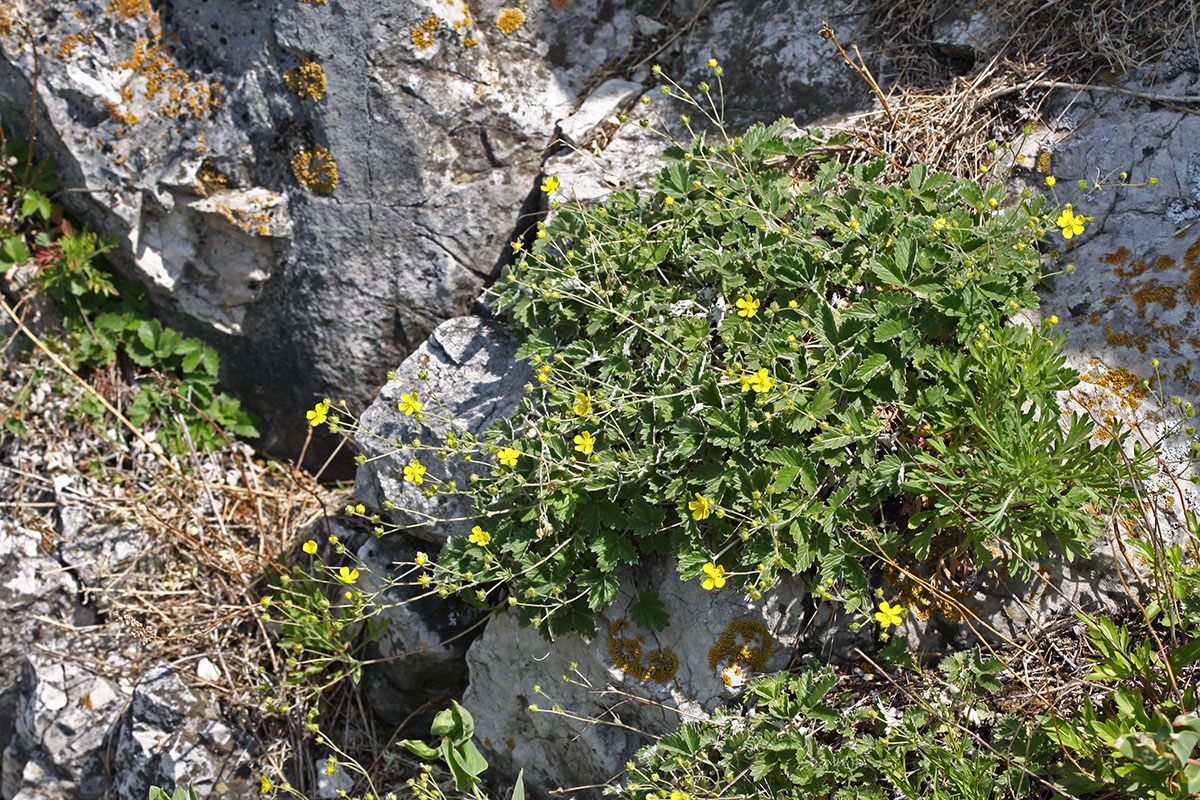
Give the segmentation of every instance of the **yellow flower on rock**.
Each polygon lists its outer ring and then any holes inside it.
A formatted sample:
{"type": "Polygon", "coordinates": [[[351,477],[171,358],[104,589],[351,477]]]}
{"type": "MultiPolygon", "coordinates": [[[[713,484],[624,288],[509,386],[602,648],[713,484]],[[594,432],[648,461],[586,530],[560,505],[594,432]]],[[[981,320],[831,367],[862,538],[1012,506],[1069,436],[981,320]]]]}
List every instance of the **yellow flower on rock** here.
{"type": "Polygon", "coordinates": [[[761,301],[753,297],[750,293],[746,293],[743,297],[739,298],[734,304],[738,309],[737,314],[741,317],[749,319],[755,317],[761,304],[761,301]]]}
{"type": "Polygon", "coordinates": [[[398,410],[402,411],[406,416],[410,416],[421,411],[423,407],[423,403],[419,402],[417,393],[403,393],[398,404],[398,410]]]}
{"type": "Polygon", "coordinates": [[[312,555],[316,553],[318,548],[317,543],[313,540],[308,540],[302,545],[302,549],[306,554],[312,555]]]}
{"type": "Polygon", "coordinates": [[[479,525],[475,525],[468,537],[468,542],[482,547],[487,545],[491,540],[491,534],[484,530],[479,525]]]}
{"type": "Polygon", "coordinates": [[[584,430],[579,434],[575,436],[573,440],[575,447],[574,449],[587,455],[592,455],[596,439],[589,431],[584,430]]]}
{"type": "Polygon", "coordinates": [[[337,579],[347,584],[354,584],[357,580],[359,576],[358,570],[343,566],[342,566],[336,575],[337,579]]]}
{"type": "Polygon", "coordinates": [[[412,482],[417,486],[421,486],[424,482],[424,478],[427,468],[418,461],[414,459],[411,463],[403,468],[404,480],[412,482]]]}
{"type": "Polygon", "coordinates": [[[577,393],[575,396],[575,402],[573,407],[574,413],[581,417],[586,416],[590,413],[591,400],[589,393],[577,393]]]}
{"type": "Polygon", "coordinates": [[[516,465],[521,452],[517,449],[511,447],[507,447],[498,451],[497,455],[499,460],[502,465],[511,467],[516,465]]]}
{"type": "Polygon", "coordinates": [[[327,419],[328,413],[330,409],[330,404],[326,401],[322,401],[317,403],[312,410],[306,411],[306,416],[311,427],[315,427],[324,423],[327,419]]]}
{"type": "Polygon", "coordinates": [[[775,383],[775,380],[766,368],[761,368],[749,379],[749,385],[756,393],[763,394],[769,392],[775,383]]]}
{"type": "Polygon", "coordinates": [[[716,565],[712,562],[708,562],[703,567],[703,573],[705,577],[702,582],[702,588],[709,591],[716,589],[721,589],[726,583],[724,567],[716,565]]]}
{"type": "Polygon", "coordinates": [[[1070,204],[1067,204],[1058,218],[1056,219],[1056,223],[1061,230],[1062,235],[1065,239],[1069,239],[1084,232],[1084,219],[1083,215],[1073,214],[1070,204]]]}
{"type": "Polygon", "coordinates": [[[879,611],[875,612],[874,617],[881,626],[883,628],[900,625],[907,610],[901,606],[892,606],[886,601],[882,601],[879,607],[879,611]]]}
{"type": "Polygon", "coordinates": [[[712,501],[697,492],[693,501],[689,502],[688,506],[692,513],[694,520],[703,520],[709,517],[712,511],[714,505],[712,501]]]}
{"type": "Polygon", "coordinates": [[[541,191],[548,195],[552,195],[558,191],[560,185],[559,180],[557,175],[546,177],[541,187],[541,191]]]}

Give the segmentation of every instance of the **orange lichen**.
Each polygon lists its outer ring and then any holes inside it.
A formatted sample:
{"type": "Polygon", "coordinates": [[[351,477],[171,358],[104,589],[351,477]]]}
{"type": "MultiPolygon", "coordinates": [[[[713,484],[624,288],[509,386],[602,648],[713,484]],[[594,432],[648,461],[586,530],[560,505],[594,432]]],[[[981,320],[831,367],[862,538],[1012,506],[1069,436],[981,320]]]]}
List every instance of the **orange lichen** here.
{"type": "Polygon", "coordinates": [[[75,50],[82,44],[94,44],[96,41],[94,34],[90,33],[86,34],[76,34],[65,37],[61,44],[57,53],[57,58],[62,61],[67,60],[75,55],[75,50]]]}
{"type": "Polygon", "coordinates": [[[678,658],[670,648],[657,648],[644,654],[646,663],[642,664],[644,636],[628,637],[619,635],[628,625],[627,620],[616,620],[610,626],[607,642],[607,648],[615,668],[642,681],[651,681],[661,684],[667,683],[674,678],[679,666],[678,658]]]}
{"type": "Polygon", "coordinates": [[[325,95],[327,80],[323,69],[320,64],[308,60],[299,66],[284,73],[284,80],[289,89],[300,97],[320,101],[325,95]]]}
{"type": "Polygon", "coordinates": [[[776,640],[762,623],[751,619],[732,620],[708,653],[708,663],[711,669],[719,673],[725,686],[732,686],[735,675],[744,678],[750,673],[764,671],[767,661],[773,653],[776,640]]]}
{"type": "Polygon", "coordinates": [[[120,22],[142,16],[149,17],[153,16],[153,11],[148,0],[109,0],[105,12],[107,16],[120,22]]]}
{"type": "Polygon", "coordinates": [[[1146,284],[1131,294],[1139,315],[1144,317],[1146,308],[1149,303],[1157,303],[1167,310],[1173,309],[1177,302],[1177,287],[1169,285],[1160,284],[1157,278],[1151,278],[1146,284]]]}
{"type": "Polygon", "coordinates": [[[1107,343],[1114,346],[1133,347],[1134,343],[1133,337],[1129,334],[1124,332],[1115,331],[1110,324],[1106,324],[1105,329],[1105,339],[1107,343]]]}
{"type": "Polygon", "coordinates": [[[1051,153],[1047,150],[1042,150],[1037,162],[1037,167],[1040,172],[1044,173],[1048,173],[1052,167],[1053,157],[1051,153]]]}
{"type": "Polygon", "coordinates": [[[121,88],[122,102],[118,108],[107,101],[110,115],[123,122],[137,117],[128,106],[134,99],[132,81],[144,79],[144,88],[141,93],[150,104],[153,112],[172,119],[187,113],[195,117],[203,117],[220,108],[220,84],[191,79],[189,75],[178,68],[170,54],[171,50],[163,34],[159,33],[147,38],[141,38],[136,41],[130,58],[120,64],[120,68],[132,70],[132,76],[121,88]]]}
{"type": "Polygon", "coordinates": [[[551,0],[551,6],[555,9],[563,9],[569,6],[569,0],[551,0]]]}
{"type": "Polygon", "coordinates": [[[336,162],[328,149],[316,144],[313,148],[296,153],[291,160],[294,175],[299,182],[311,191],[319,193],[331,193],[337,187],[338,177],[336,162]]]}
{"type": "Polygon", "coordinates": [[[1183,270],[1188,273],[1189,277],[1188,281],[1184,288],[1184,296],[1191,305],[1200,305],[1200,236],[1185,252],[1183,270]]]}
{"type": "Polygon", "coordinates": [[[508,7],[501,10],[496,21],[496,25],[499,30],[506,35],[514,32],[520,28],[524,23],[526,19],[524,12],[520,9],[515,7],[508,7]]]}
{"type": "Polygon", "coordinates": [[[196,176],[195,190],[203,196],[208,196],[227,188],[228,179],[210,160],[206,159],[198,170],[196,176]]]}
{"type": "Polygon", "coordinates": [[[432,32],[438,30],[440,26],[440,19],[435,15],[431,15],[429,19],[425,21],[422,25],[424,29],[432,32]]]}
{"type": "Polygon", "coordinates": [[[1100,374],[1086,373],[1080,376],[1083,381],[1108,389],[1117,399],[1120,405],[1130,411],[1136,411],[1150,393],[1137,376],[1125,367],[1119,367],[1100,374]]]}
{"type": "Polygon", "coordinates": [[[1105,263],[1111,266],[1123,263],[1133,254],[1128,248],[1121,246],[1118,250],[1111,253],[1104,254],[1100,259],[1105,263]]]}
{"type": "Polygon", "coordinates": [[[1168,254],[1162,254],[1155,262],[1154,267],[1159,271],[1167,271],[1176,267],[1177,263],[1175,259],[1168,254]]]}

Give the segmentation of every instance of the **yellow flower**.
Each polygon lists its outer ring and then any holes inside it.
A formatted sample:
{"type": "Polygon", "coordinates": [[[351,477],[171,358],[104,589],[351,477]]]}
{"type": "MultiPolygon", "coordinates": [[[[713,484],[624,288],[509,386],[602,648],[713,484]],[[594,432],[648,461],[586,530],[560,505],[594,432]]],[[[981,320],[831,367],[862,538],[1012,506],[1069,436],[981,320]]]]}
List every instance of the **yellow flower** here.
{"type": "Polygon", "coordinates": [[[1069,239],[1084,232],[1084,215],[1072,214],[1071,206],[1068,203],[1056,221],[1056,223],[1061,230],[1062,235],[1065,239],[1069,239]]]}
{"type": "Polygon", "coordinates": [[[424,552],[418,551],[416,555],[414,560],[416,565],[421,566],[428,562],[428,556],[424,552]]]}
{"type": "Polygon", "coordinates": [[[697,492],[694,501],[689,502],[688,506],[692,513],[694,520],[703,520],[709,517],[713,508],[713,502],[697,492]]]}
{"type": "Polygon", "coordinates": [[[757,393],[762,394],[769,392],[775,383],[775,379],[770,376],[769,372],[765,367],[757,371],[752,377],[749,382],[749,386],[757,393]]]}
{"type": "Polygon", "coordinates": [[[716,565],[712,562],[708,562],[703,567],[703,573],[706,577],[702,580],[702,588],[710,591],[716,589],[721,589],[726,583],[724,567],[716,565]]]}
{"type": "Polygon", "coordinates": [[[689,796],[682,792],[676,790],[671,792],[669,800],[690,800],[689,796]]]}
{"type": "Polygon", "coordinates": [[[335,763],[328,760],[324,768],[325,774],[330,775],[335,775],[337,772],[337,767],[335,763]]]}
{"type": "Polygon", "coordinates": [[[947,220],[943,217],[939,217],[938,219],[931,223],[931,229],[935,232],[939,232],[947,227],[947,220]]]}
{"type": "Polygon", "coordinates": [[[675,203],[675,199],[671,196],[667,196],[664,200],[664,205],[670,206],[675,203]]]}
{"type": "Polygon", "coordinates": [[[313,540],[307,540],[302,546],[303,551],[311,556],[317,552],[318,547],[317,543],[313,540]]]}
{"type": "Polygon", "coordinates": [[[756,315],[761,302],[750,294],[747,293],[735,302],[735,306],[739,309],[737,315],[747,319],[752,318],[756,315]]]}
{"type": "Polygon", "coordinates": [[[271,793],[274,789],[272,782],[265,775],[260,777],[261,793],[265,795],[271,793]]]}
{"type": "Polygon", "coordinates": [[[1056,178],[1052,175],[1050,175],[1045,178],[1045,182],[1046,186],[1051,187],[1055,186],[1056,182],[1056,178]]]}
{"type": "Polygon", "coordinates": [[[407,417],[421,411],[423,407],[423,403],[419,402],[417,393],[403,393],[398,406],[398,410],[403,411],[407,417]]]}
{"type": "Polygon", "coordinates": [[[479,525],[475,525],[468,537],[468,542],[482,547],[487,545],[491,541],[491,537],[490,533],[484,530],[479,525]]]}
{"type": "Polygon", "coordinates": [[[345,566],[342,566],[336,575],[336,578],[347,584],[354,584],[359,577],[359,573],[357,569],[352,569],[345,566]]]}
{"type": "Polygon", "coordinates": [[[545,383],[549,380],[551,372],[551,368],[549,364],[542,364],[537,371],[537,377],[540,383],[545,383]]]}
{"type": "Polygon", "coordinates": [[[873,615],[877,622],[884,628],[900,625],[907,610],[900,606],[892,606],[886,600],[880,603],[879,610],[873,615]]]}
{"type": "Polygon", "coordinates": [[[506,447],[497,452],[498,458],[501,464],[507,466],[516,466],[521,451],[511,447],[506,447]]]}
{"type": "Polygon", "coordinates": [[[596,439],[589,431],[584,430],[579,434],[574,437],[573,441],[575,445],[574,449],[587,455],[592,455],[596,439]]]}
{"type": "Polygon", "coordinates": [[[355,512],[360,515],[365,514],[366,509],[364,504],[359,503],[355,507],[355,512]]]}
{"type": "Polygon", "coordinates": [[[541,191],[549,195],[553,195],[556,191],[557,193],[560,183],[557,175],[546,177],[541,187],[541,191]]]}
{"type": "Polygon", "coordinates": [[[331,405],[327,402],[323,401],[317,403],[312,410],[306,411],[306,416],[311,427],[315,427],[325,422],[331,405]]]}
{"type": "Polygon", "coordinates": [[[427,574],[421,574],[417,580],[418,584],[424,587],[428,586],[432,583],[430,576],[427,574]]]}
{"type": "Polygon", "coordinates": [[[708,65],[710,68],[714,68],[718,66],[718,61],[714,58],[710,58],[708,61],[708,65]]]}
{"type": "Polygon", "coordinates": [[[589,393],[577,393],[575,396],[575,402],[573,407],[574,413],[581,417],[586,416],[590,413],[591,400],[589,393]]]}
{"type": "Polygon", "coordinates": [[[424,478],[427,468],[418,461],[414,459],[410,464],[404,467],[403,475],[405,481],[412,481],[416,486],[420,486],[424,483],[424,478]]]}

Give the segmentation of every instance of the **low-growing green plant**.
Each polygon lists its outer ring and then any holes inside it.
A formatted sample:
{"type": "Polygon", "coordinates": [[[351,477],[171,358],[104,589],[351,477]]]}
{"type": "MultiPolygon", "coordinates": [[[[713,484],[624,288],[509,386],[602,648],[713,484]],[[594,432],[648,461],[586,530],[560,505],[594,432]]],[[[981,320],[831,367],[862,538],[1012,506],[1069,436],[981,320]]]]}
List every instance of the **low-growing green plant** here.
{"type": "MultiPolygon", "coordinates": [[[[1100,530],[1096,509],[1111,509],[1127,498],[1131,472],[1121,455],[1125,431],[1097,444],[1091,418],[1062,414],[1053,396],[1080,380],[1064,361],[1053,317],[1026,328],[1014,316],[1037,305],[1034,287],[1044,278],[1039,245],[1053,234],[1076,237],[1088,221],[1066,206],[1050,209],[1041,195],[1010,199],[1001,183],[986,185],[914,167],[901,185],[880,185],[885,159],[847,167],[832,158],[840,141],[817,130],[791,137],[785,120],[731,137],[713,115],[716,137],[696,132],[688,143],[669,145],[652,193],[619,192],[593,207],[553,199],[554,219],[538,226],[530,247],[515,242],[516,260],[492,291],[522,342],[518,355],[536,370],[522,405],[478,442],[465,433],[415,447],[405,477],[430,494],[467,489],[482,522],[477,534],[450,540],[431,569],[435,586],[485,606],[506,600],[548,637],[571,631],[594,635],[593,613],[617,597],[619,565],[672,556],[682,577],[719,591],[728,581],[756,598],[784,573],[812,573],[826,595],[840,597],[852,613],[872,609],[882,560],[954,561],[962,579],[989,561],[1023,573],[1055,547],[1074,557],[1100,530]],[[426,476],[420,458],[431,449],[444,458],[490,456],[469,487],[450,487],[426,476]]],[[[699,108],[720,106],[707,83],[695,97],[669,82],[665,92],[699,108]]],[[[551,176],[542,189],[558,199],[560,183],[551,176]]],[[[658,598],[640,599],[639,614],[658,598]]]]}
{"type": "MultiPolygon", "coordinates": [[[[487,761],[473,744],[474,724],[471,714],[456,701],[451,701],[451,707],[438,712],[430,728],[430,735],[441,740],[437,747],[432,747],[419,740],[405,739],[400,743],[419,758],[427,760],[440,759],[449,770],[458,792],[469,792],[478,800],[484,800],[484,795],[480,789],[480,775],[488,766],[487,761]]],[[[437,784],[429,779],[428,772],[408,782],[416,797],[429,799],[445,797],[437,784]]],[[[518,775],[510,800],[524,800],[524,790],[522,773],[518,775]]]]}
{"type": "Polygon", "coordinates": [[[686,724],[641,751],[627,767],[626,784],[606,792],[621,799],[702,800],[728,797],[861,799],[902,797],[955,799],[1027,798],[1054,783],[1034,777],[1057,755],[1046,747],[1046,737],[1016,720],[996,716],[979,701],[994,688],[994,665],[976,652],[952,664],[942,663],[951,680],[928,700],[895,707],[878,694],[873,700],[851,692],[834,668],[809,661],[795,674],[780,673],[750,682],[742,706],[718,709],[710,720],[686,724]]]}
{"type": "Polygon", "coordinates": [[[176,786],[172,795],[168,795],[165,790],[157,786],[151,786],[149,790],[149,800],[198,800],[197,796],[193,788],[189,784],[186,788],[182,786],[176,786]]]}

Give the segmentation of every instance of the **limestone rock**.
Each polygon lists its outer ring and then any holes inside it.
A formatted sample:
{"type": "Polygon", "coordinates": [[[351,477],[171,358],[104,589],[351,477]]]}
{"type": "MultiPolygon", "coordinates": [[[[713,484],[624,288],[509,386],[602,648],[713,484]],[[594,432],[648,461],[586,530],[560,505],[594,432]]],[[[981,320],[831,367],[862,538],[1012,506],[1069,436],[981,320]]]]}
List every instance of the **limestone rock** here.
{"type": "Polygon", "coordinates": [[[94,799],[103,796],[107,783],[101,752],[109,730],[126,705],[127,697],[115,683],[91,673],[79,664],[37,653],[26,657],[17,694],[18,704],[14,737],[3,752],[3,797],[55,797],[54,784],[69,788],[77,796],[94,799]]]}
{"type": "Polygon", "coordinates": [[[248,774],[248,754],[234,732],[221,718],[215,703],[187,687],[176,673],[166,668],[158,668],[146,674],[136,685],[127,710],[114,733],[112,771],[118,800],[142,800],[151,785],[161,786],[169,793],[178,785],[193,785],[199,797],[243,798],[258,790],[248,774]]]}
{"type": "Polygon", "coordinates": [[[510,777],[523,766],[527,784],[540,794],[552,788],[600,783],[623,772],[624,764],[647,739],[614,721],[654,734],[674,729],[682,719],[709,713],[754,673],[784,669],[796,651],[806,612],[803,582],[789,579],[761,602],[751,602],[735,591],[704,592],[698,580],[680,582],[673,563],[661,561],[637,568],[636,580],[625,574],[617,602],[597,617],[598,636],[588,643],[573,635],[548,643],[532,628],[519,628],[514,615],[505,612],[493,618],[467,654],[471,680],[462,703],[475,717],[477,742],[497,772],[510,777]],[[660,632],[640,629],[630,620],[629,609],[636,598],[633,588],[657,591],[670,616],[670,625],[660,632]],[[585,723],[551,710],[558,704],[569,714],[597,722],[585,723]],[[654,704],[630,702],[627,695],[647,699],[654,704]]]}
{"type": "Polygon", "coordinates": [[[426,591],[414,584],[416,573],[399,574],[393,565],[399,562],[413,563],[417,550],[394,535],[381,540],[370,540],[359,549],[358,556],[367,567],[360,581],[361,588],[370,596],[382,588],[380,576],[391,575],[399,582],[375,597],[374,603],[382,609],[380,617],[388,623],[378,640],[369,646],[366,657],[383,661],[366,669],[365,680],[375,713],[388,722],[397,723],[425,701],[449,694],[457,696],[465,686],[467,674],[465,656],[472,640],[471,629],[482,613],[455,599],[443,600],[435,596],[415,599],[426,591]]]}
{"type": "MultiPolygon", "coordinates": [[[[126,274],[150,285],[154,301],[176,324],[214,340],[223,357],[223,380],[269,422],[268,447],[293,457],[304,439],[303,411],[325,395],[364,405],[386,370],[413,350],[440,321],[466,311],[500,259],[522,204],[538,184],[542,156],[559,121],[575,113],[594,69],[629,52],[638,16],[659,13],[657,0],[576,0],[559,8],[548,3],[526,5],[500,23],[506,0],[450,5],[434,0],[345,0],[339,3],[283,2],[114,4],[101,0],[17,0],[12,10],[32,22],[39,52],[37,131],[41,153],[54,149],[71,212],[123,240],[114,258],[126,274]],[[336,183],[323,167],[326,152],[336,166],[336,183]]],[[[13,125],[27,118],[35,59],[19,25],[13,25],[0,51],[0,116],[13,125]]],[[[319,440],[309,448],[314,458],[331,443],[319,440]]]]}
{"type": "Polygon", "coordinates": [[[428,500],[417,485],[403,480],[403,468],[416,456],[428,469],[427,479],[456,482],[460,488],[469,486],[470,465],[456,460],[439,461],[412,450],[397,451],[394,444],[397,439],[409,445],[415,439],[439,445],[453,428],[443,419],[453,420],[455,429],[481,435],[492,423],[507,416],[516,407],[532,374],[524,362],[515,362],[517,343],[500,324],[475,317],[462,317],[443,322],[400,367],[359,420],[366,433],[355,440],[368,461],[359,467],[355,485],[355,497],[379,510],[387,498],[398,508],[384,514],[399,524],[410,525],[412,534],[433,542],[468,533],[473,524],[471,502],[462,495],[441,495],[428,500]],[[402,393],[415,393],[425,405],[423,421],[397,410],[402,393]],[[430,517],[447,522],[429,523],[430,517]]]}

